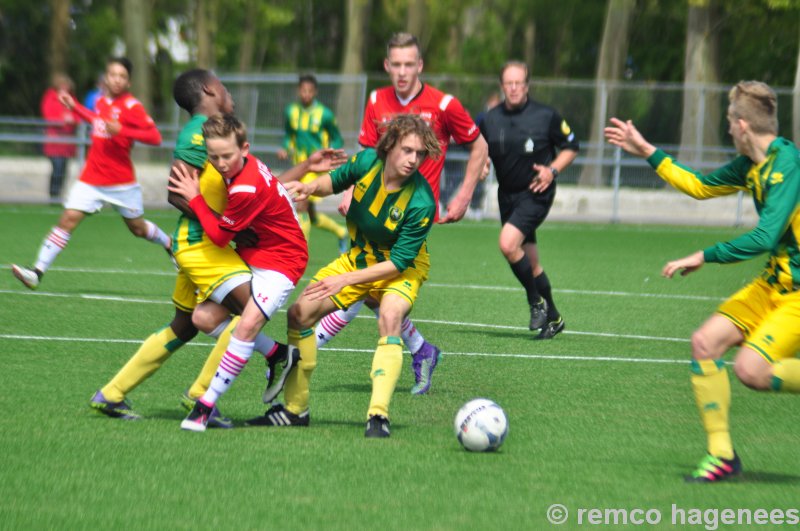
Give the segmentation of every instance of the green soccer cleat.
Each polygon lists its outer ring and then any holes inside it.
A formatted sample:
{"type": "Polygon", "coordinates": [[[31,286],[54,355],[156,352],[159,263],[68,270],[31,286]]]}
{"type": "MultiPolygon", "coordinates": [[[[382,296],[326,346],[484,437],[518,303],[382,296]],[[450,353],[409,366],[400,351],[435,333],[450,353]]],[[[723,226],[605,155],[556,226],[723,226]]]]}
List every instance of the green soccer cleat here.
{"type": "Polygon", "coordinates": [[[716,482],[732,478],[738,475],[742,472],[742,465],[738,455],[734,452],[733,458],[729,460],[708,454],[702,459],[697,468],[691,475],[685,477],[685,482],[698,483],[707,483],[716,482]]]}

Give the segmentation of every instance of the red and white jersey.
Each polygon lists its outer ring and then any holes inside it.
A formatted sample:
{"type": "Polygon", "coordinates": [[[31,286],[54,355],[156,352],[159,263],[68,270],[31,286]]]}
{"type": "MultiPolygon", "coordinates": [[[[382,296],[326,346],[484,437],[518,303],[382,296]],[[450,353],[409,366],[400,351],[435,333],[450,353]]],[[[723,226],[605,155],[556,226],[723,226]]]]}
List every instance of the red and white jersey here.
{"type": "Polygon", "coordinates": [[[375,147],[382,133],[381,125],[389,121],[397,114],[418,114],[429,124],[438,138],[443,154],[437,159],[427,158],[418,170],[429,182],[438,203],[440,186],[439,182],[451,136],[458,145],[473,142],[480,134],[479,128],[457,98],[444,93],[424,83],[422,89],[406,106],[398,100],[393,86],[380,88],[371,93],[366,106],[364,118],[359,135],[359,143],[365,147],[375,147]]]}
{"type": "Polygon", "coordinates": [[[249,228],[255,232],[258,238],[257,247],[240,247],[236,250],[248,265],[281,273],[297,284],[304,273],[308,260],[307,243],[299,224],[292,201],[288,193],[263,162],[251,155],[246,159],[242,172],[228,182],[228,202],[221,218],[217,219],[200,194],[190,202],[190,206],[197,215],[207,235],[216,245],[225,246],[232,240],[236,233],[249,228]]]}
{"type": "Polygon", "coordinates": [[[74,109],[77,114],[92,125],[91,137],[92,142],[80,180],[94,186],[111,186],[133,184],[136,180],[130,154],[134,140],[153,145],[160,145],[161,136],[152,119],[138,100],[126,92],[114,99],[102,97],[97,101],[95,113],[77,103],[74,109]],[[106,121],[120,121],[122,128],[116,135],[109,134],[106,128],[106,121]]]}

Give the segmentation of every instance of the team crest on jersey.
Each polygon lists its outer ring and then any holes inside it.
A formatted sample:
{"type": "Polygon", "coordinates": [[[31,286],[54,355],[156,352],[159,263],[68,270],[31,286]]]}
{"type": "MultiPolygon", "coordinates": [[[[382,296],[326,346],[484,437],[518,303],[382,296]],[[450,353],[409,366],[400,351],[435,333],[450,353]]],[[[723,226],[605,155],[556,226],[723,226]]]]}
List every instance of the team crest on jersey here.
{"type": "Polygon", "coordinates": [[[561,131],[565,136],[569,136],[571,133],[571,129],[570,127],[565,120],[562,120],[561,127],[561,131]]]}
{"type": "Polygon", "coordinates": [[[769,178],[770,184],[775,185],[773,184],[778,184],[783,182],[784,178],[783,174],[779,172],[775,172],[770,174],[769,178]]]}
{"type": "Polygon", "coordinates": [[[389,218],[392,222],[397,223],[403,218],[404,212],[403,210],[393,205],[389,211],[389,218]]]}
{"type": "Polygon", "coordinates": [[[191,139],[191,143],[192,145],[203,146],[204,144],[204,138],[202,134],[193,134],[191,139]]]}
{"type": "Polygon", "coordinates": [[[533,152],[534,147],[534,143],[532,139],[528,138],[524,146],[526,152],[529,153],[533,152]]]}

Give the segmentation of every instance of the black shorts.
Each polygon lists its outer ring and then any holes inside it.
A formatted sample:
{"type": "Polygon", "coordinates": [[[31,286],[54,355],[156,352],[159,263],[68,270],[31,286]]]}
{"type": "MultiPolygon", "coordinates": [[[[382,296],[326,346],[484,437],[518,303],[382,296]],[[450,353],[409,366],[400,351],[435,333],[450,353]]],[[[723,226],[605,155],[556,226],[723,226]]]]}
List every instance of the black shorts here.
{"type": "Polygon", "coordinates": [[[507,222],[521,231],[525,236],[524,243],[536,243],[536,230],[545,220],[552,206],[555,196],[554,185],[543,194],[535,194],[527,190],[509,193],[498,190],[498,200],[501,222],[504,226],[507,222]]]}

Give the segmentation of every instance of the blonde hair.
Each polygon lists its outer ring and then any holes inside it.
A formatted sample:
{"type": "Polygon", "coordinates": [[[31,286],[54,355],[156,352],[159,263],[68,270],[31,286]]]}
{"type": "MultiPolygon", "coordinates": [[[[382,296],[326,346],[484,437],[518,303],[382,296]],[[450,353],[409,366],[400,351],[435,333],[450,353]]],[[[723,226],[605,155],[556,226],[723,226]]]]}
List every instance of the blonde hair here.
{"type": "Polygon", "coordinates": [[[215,138],[227,138],[234,134],[238,145],[241,149],[247,141],[247,133],[246,126],[233,114],[225,113],[227,114],[217,114],[209,117],[202,127],[204,139],[215,138]]]}
{"type": "Polygon", "coordinates": [[[400,32],[392,35],[386,46],[386,56],[388,57],[392,48],[396,48],[415,47],[417,50],[418,58],[422,57],[421,49],[417,37],[410,33],[404,32],[400,32]]]}
{"type": "Polygon", "coordinates": [[[412,114],[399,114],[394,117],[386,126],[379,141],[375,147],[377,153],[380,160],[385,161],[388,153],[399,142],[407,136],[412,134],[416,134],[422,142],[426,157],[438,158],[441,154],[441,148],[435,134],[428,124],[418,115],[412,114]]]}
{"type": "Polygon", "coordinates": [[[745,120],[749,125],[754,134],[778,134],[777,97],[774,91],[765,83],[757,81],[740,81],[729,92],[730,110],[733,118],[745,120]]]}

